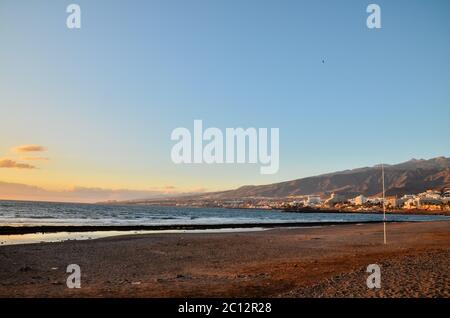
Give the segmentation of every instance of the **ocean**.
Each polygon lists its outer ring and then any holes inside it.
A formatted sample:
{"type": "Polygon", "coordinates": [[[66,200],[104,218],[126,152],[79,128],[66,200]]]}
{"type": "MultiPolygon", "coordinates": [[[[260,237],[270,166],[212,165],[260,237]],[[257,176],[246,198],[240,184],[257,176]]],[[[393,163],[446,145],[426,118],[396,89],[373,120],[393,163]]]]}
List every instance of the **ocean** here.
{"type": "MultiPolygon", "coordinates": [[[[274,210],[240,209],[208,208],[169,207],[134,205],[108,205],[19,201],[0,201],[0,226],[79,225],[89,225],[93,226],[108,225],[199,225],[222,224],[244,224],[322,222],[349,222],[382,221],[382,215],[378,214],[332,213],[290,213],[274,210]]],[[[386,217],[391,221],[425,221],[450,220],[449,216],[415,215],[396,215],[390,214],[386,217]]]]}

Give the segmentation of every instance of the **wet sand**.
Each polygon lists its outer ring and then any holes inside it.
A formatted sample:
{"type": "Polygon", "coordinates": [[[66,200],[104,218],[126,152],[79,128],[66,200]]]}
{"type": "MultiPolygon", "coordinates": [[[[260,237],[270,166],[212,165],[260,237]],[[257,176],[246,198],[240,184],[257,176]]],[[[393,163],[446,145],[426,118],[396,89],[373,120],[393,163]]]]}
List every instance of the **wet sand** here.
{"type": "Polygon", "coordinates": [[[383,245],[383,224],[342,225],[289,229],[274,229],[260,232],[191,234],[157,234],[113,237],[87,241],[0,246],[0,297],[252,297],[450,297],[449,265],[450,261],[450,221],[440,222],[402,223],[387,224],[388,245],[383,245]],[[369,290],[366,285],[366,266],[375,263],[381,266],[381,290],[369,290]],[[67,289],[65,268],[70,264],[79,264],[82,272],[80,289],[67,289]]]}
{"type": "MultiPolygon", "coordinates": [[[[272,223],[268,222],[260,223],[241,223],[219,224],[198,224],[176,225],[100,225],[96,226],[80,225],[48,225],[26,226],[0,226],[0,235],[15,235],[39,233],[78,232],[109,231],[121,231],[125,232],[134,231],[179,231],[202,230],[209,230],[236,229],[234,228],[247,229],[260,227],[269,228],[296,227],[327,226],[325,225],[340,225],[345,222],[339,221],[328,221],[326,222],[282,222],[272,223]]],[[[381,221],[346,221],[345,224],[378,223],[381,221]]],[[[386,221],[390,223],[399,222],[397,221],[386,221]]]]}

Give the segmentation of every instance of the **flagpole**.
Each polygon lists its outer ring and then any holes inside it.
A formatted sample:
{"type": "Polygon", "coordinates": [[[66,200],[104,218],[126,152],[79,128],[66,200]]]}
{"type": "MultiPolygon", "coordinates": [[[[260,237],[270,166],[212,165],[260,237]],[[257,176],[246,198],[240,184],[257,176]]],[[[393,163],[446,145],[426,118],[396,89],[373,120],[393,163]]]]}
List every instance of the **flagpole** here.
{"type": "Polygon", "coordinates": [[[385,189],[384,172],[384,165],[382,162],[382,194],[383,213],[383,217],[384,237],[384,244],[386,244],[386,216],[385,199],[385,189]]]}

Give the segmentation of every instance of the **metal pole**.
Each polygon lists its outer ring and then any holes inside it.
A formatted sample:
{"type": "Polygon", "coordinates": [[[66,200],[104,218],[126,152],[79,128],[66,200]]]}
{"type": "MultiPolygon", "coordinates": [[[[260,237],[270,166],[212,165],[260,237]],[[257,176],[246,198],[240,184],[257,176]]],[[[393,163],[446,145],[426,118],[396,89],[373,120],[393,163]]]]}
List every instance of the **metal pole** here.
{"type": "Polygon", "coordinates": [[[382,184],[383,194],[382,198],[383,210],[383,214],[384,232],[384,244],[386,244],[386,217],[385,200],[385,190],[384,173],[384,164],[382,164],[382,184]]]}

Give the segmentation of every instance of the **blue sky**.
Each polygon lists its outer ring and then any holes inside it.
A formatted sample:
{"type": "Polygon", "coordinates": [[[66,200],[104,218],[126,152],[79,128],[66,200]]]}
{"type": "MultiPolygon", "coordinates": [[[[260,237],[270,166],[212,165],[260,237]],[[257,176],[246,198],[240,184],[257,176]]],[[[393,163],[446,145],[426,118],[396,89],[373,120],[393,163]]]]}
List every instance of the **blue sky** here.
{"type": "Polygon", "coordinates": [[[0,5],[0,158],[10,158],[10,148],[23,144],[38,144],[47,147],[50,160],[34,171],[0,170],[0,181],[23,183],[58,189],[75,186],[138,189],[173,187],[186,190],[200,189],[217,190],[248,184],[262,184],[385,162],[394,163],[416,158],[428,158],[450,154],[450,26],[448,1],[264,1],[248,0],[90,1],[2,1],[0,5]],[[194,119],[202,119],[206,127],[280,127],[280,171],[274,175],[259,175],[259,165],[174,165],[170,159],[170,132],[177,127],[192,127],[194,119]],[[82,27],[79,31],[66,29],[66,5],[78,3],[82,11],[82,27]],[[381,6],[382,29],[374,30],[366,28],[366,6],[375,2],[381,6]]]}

